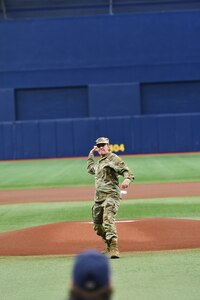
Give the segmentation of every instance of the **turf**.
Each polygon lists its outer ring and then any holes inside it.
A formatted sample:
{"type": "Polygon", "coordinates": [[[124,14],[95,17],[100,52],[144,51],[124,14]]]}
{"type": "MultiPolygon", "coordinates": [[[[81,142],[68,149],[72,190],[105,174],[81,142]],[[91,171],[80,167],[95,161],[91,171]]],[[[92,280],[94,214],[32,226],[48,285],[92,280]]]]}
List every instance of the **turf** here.
{"type": "MultiPolygon", "coordinates": [[[[112,273],[112,282],[114,290],[113,300],[129,299],[146,300],[153,300],[157,299],[168,300],[178,300],[199,299],[200,291],[199,279],[200,259],[200,250],[192,250],[133,253],[124,254],[120,260],[116,260],[110,261],[112,273]]],[[[0,258],[1,273],[0,271],[1,293],[3,300],[9,300],[13,299],[17,300],[26,299],[31,300],[40,299],[45,300],[66,299],[68,294],[71,280],[71,275],[74,259],[74,257],[70,256],[50,257],[4,257],[0,258]]]]}
{"type": "Polygon", "coordinates": [[[200,250],[195,250],[191,251],[171,251],[140,253],[128,254],[120,260],[113,263],[114,279],[116,293],[115,300],[126,299],[149,300],[161,299],[164,300],[175,300],[179,299],[183,300],[194,299],[199,299],[200,291],[199,278],[200,262],[199,258],[200,250]]]}
{"type": "MultiPolygon", "coordinates": [[[[120,260],[110,261],[112,269],[112,279],[115,293],[113,300],[129,299],[146,300],[164,299],[177,300],[199,299],[200,291],[199,279],[200,261],[200,249],[193,250],[132,253],[123,254],[120,260]]],[[[60,299],[64,300],[67,296],[71,279],[71,272],[74,256],[49,256],[47,257],[0,257],[0,283],[1,297],[3,300],[20,299],[33,300],[37,299],[48,300],[60,299]]],[[[5,162],[0,162],[0,189],[31,188],[82,185],[93,185],[94,178],[85,172],[86,159],[46,160],[5,162]]],[[[71,202],[40,203],[5,205],[0,205],[0,232],[57,222],[66,221],[91,220],[90,211],[92,202],[71,202]]],[[[136,184],[144,183],[200,181],[200,153],[176,155],[150,156],[127,156],[123,158],[134,171],[136,178],[136,184]]],[[[170,217],[200,219],[200,195],[199,197],[128,200],[122,200],[117,219],[152,217],[170,217]]]]}
{"type": "MultiPolygon", "coordinates": [[[[71,202],[39,203],[25,204],[3,205],[0,206],[0,232],[10,231],[22,228],[63,221],[68,221],[91,220],[91,210],[92,202],[85,202],[71,202]]],[[[151,217],[170,217],[183,218],[200,219],[200,197],[183,198],[178,198],[145,199],[133,200],[122,200],[118,215],[118,219],[146,218],[151,217]]]]}
{"type": "Polygon", "coordinates": [[[0,257],[0,269],[1,267],[0,278],[1,296],[3,300],[23,300],[48,300],[53,299],[51,300],[59,299],[64,300],[67,293],[67,289],[69,284],[70,272],[72,261],[72,257],[25,257],[0,257]]]}
{"type": "MultiPolygon", "coordinates": [[[[94,185],[94,177],[86,173],[86,158],[67,159],[40,160],[22,161],[4,161],[0,162],[0,189],[19,189],[30,188],[76,186],[79,185],[94,185]]],[[[200,181],[200,153],[196,153],[192,154],[159,155],[131,156],[122,156],[122,157],[134,173],[136,180],[134,184],[164,182],[169,182],[200,181]]]]}

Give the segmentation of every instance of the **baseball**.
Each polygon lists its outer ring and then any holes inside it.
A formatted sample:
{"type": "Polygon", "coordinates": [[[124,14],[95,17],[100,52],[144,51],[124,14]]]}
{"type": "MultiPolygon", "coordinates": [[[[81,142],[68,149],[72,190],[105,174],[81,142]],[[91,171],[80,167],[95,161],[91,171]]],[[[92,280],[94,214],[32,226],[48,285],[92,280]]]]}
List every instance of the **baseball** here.
{"type": "Polygon", "coordinates": [[[128,194],[127,193],[127,191],[125,190],[121,190],[121,194],[124,195],[128,194]]]}

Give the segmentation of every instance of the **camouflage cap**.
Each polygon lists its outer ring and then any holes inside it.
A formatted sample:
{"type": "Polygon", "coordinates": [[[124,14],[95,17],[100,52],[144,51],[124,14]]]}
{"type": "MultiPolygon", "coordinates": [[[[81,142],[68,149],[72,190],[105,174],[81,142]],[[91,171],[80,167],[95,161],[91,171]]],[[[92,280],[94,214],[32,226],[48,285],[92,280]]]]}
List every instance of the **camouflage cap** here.
{"type": "Polygon", "coordinates": [[[109,139],[105,137],[101,137],[96,140],[96,145],[99,144],[109,144],[109,139]]]}

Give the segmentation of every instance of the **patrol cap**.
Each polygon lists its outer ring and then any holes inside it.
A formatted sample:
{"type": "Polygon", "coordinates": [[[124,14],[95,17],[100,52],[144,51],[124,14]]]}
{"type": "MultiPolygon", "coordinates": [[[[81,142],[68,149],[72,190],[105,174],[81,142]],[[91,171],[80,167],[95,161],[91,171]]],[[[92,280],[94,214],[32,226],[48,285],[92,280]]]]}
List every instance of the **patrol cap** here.
{"type": "Polygon", "coordinates": [[[111,272],[109,263],[107,257],[99,252],[95,250],[87,250],[77,255],[74,265],[73,272],[73,281],[74,285],[80,289],[90,292],[106,287],[110,284],[110,272],[111,272]]]}
{"type": "Polygon", "coordinates": [[[109,139],[105,137],[101,137],[96,140],[96,145],[101,144],[109,144],[109,139]]]}

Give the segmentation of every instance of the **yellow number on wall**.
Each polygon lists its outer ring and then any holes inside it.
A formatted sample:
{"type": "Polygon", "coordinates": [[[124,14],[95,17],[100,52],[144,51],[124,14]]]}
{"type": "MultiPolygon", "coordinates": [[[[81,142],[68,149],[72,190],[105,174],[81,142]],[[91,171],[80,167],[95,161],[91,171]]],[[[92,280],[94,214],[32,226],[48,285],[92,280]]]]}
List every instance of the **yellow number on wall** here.
{"type": "Polygon", "coordinates": [[[110,144],[110,150],[113,152],[120,152],[118,151],[124,152],[125,151],[125,147],[124,144],[110,144]]]}

